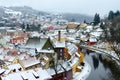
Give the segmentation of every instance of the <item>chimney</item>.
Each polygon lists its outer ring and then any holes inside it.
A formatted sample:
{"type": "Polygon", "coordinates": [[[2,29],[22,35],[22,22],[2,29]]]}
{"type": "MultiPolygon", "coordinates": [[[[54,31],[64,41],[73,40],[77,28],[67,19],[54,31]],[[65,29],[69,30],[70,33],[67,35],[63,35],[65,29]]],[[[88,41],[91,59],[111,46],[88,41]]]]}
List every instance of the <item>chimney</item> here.
{"type": "Polygon", "coordinates": [[[61,37],[61,31],[58,31],[58,41],[60,41],[61,37]]]}
{"type": "Polygon", "coordinates": [[[78,49],[79,54],[81,52],[80,47],[81,46],[77,45],[78,49]]]}

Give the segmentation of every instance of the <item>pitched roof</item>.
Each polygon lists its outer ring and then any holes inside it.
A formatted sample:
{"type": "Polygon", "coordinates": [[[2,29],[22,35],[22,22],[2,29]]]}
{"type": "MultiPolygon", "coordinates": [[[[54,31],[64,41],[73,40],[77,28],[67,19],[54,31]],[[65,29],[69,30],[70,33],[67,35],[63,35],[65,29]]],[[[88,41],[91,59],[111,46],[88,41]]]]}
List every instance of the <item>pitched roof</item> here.
{"type": "Polygon", "coordinates": [[[30,48],[37,49],[38,52],[45,52],[50,53],[54,53],[54,48],[49,38],[39,38],[35,37],[33,38],[29,38],[26,44],[26,48],[30,48]]]}
{"type": "Polygon", "coordinates": [[[76,45],[74,44],[69,44],[68,46],[67,44],[68,51],[70,55],[71,55],[77,51],[78,49],[76,45]]]}
{"type": "Polygon", "coordinates": [[[39,68],[35,70],[22,71],[18,73],[15,73],[7,75],[2,77],[2,80],[23,80],[23,78],[29,80],[46,80],[52,78],[50,74],[44,69],[44,70],[40,68],[39,68]],[[35,78],[35,74],[40,77],[36,78],[35,78]]]}
{"type": "Polygon", "coordinates": [[[30,38],[27,40],[26,47],[31,48],[37,48],[42,49],[42,48],[46,42],[47,40],[47,38],[43,38],[45,39],[41,38],[33,37],[34,38],[30,38]]]}
{"type": "Polygon", "coordinates": [[[36,65],[36,64],[40,64],[40,61],[33,57],[34,58],[29,58],[25,60],[22,60],[22,64],[23,63],[25,68],[36,65]]]}
{"type": "Polygon", "coordinates": [[[6,63],[4,61],[0,59],[0,65],[2,65],[6,63]]]}

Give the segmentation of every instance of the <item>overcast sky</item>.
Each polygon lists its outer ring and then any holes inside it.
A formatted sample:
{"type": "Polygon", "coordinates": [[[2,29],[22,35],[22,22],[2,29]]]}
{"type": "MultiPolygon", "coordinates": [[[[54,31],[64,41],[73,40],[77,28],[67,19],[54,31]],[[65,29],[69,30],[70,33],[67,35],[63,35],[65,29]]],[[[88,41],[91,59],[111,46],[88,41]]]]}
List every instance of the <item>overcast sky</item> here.
{"type": "Polygon", "coordinates": [[[110,10],[117,11],[115,10],[120,10],[120,0],[0,0],[0,6],[29,6],[35,9],[42,11],[57,12],[63,13],[64,12],[79,13],[91,15],[95,15],[93,14],[98,13],[102,16],[105,16],[110,10]]]}

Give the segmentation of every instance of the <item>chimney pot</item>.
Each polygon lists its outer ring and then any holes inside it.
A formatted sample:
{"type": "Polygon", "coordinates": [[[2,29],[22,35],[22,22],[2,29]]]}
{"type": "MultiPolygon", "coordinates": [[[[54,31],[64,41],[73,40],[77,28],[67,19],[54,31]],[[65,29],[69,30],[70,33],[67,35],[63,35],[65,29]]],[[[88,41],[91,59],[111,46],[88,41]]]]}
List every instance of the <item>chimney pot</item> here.
{"type": "Polygon", "coordinates": [[[58,41],[60,41],[61,35],[61,31],[58,31],[58,41]]]}

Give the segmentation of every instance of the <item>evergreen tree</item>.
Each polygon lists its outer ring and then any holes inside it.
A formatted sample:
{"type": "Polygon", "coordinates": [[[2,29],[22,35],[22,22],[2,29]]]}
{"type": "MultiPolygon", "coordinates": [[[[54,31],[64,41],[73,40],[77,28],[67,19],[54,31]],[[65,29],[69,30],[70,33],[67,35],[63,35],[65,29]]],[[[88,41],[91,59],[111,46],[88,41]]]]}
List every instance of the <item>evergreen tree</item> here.
{"type": "Polygon", "coordinates": [[[100,23],[100,28],[103,29],[105,29],[105,24],[104,26],[103,22],[100,23]]]}
{"type": "Polygon", "coordinates": [[[38,28],[39,30],[37,31],[41,32],[41,24],[38,24],[38,28]]]}
{"type": "Polygon", "coordinates": [[[120,16],[120,12],[118,11],[117,10],[115,14],[114,12],[115,17],[120,16]]]}
{"type": "MultiPolygon", "coordinates": [[[[120,44],[120,16],[116,17],[113,18],[113,20],[110,20],[110,21],[106,19],[105,21],[105,27],[104,27],[103,32],[104,32],[104,36],[102,37],[103,40],[110,42],[112,45],[111,45],[111,49],[115,51],[115,54],[118,56],[118,59],[116,59],[120,61],[120,48],[119,48],[119,44],[120,44]]],[[[102,24],[101,24],[102,25],[102,24]]],[[[103,26],[102,27],[103,27],[103,26]]]]}
{"type": "Polygon", "coordinates": [[[25,29],[25,23],[21,23],[23,24],[21,26],[22,30],[25,29]]]}
{"type": "Polygon", "coordinates": [[[75,19],[73,18],[72,17],[71,22],[75,22],[75,19]]]}
{"type": "Polygon", "coordinates": [[[29,24],[27,24],[26,31],[30,31],[30,27],[29,24]]]}
{"type": "Polygon", "coordinates": [[[96,24],[100,23],[100,19],[99,14],[96,13],[94,17],[94,25],[98,25],[96,24]]]}
{"type": "Polygon", "coordinates": [[[110,30],[112,37],[111,36],[112,41],[117,41],[115,42],[120,43],[120,16],[118,17],[117,17],[112,20],[112,24],[110,28],[110,30]]]}
{"type": "Polygon", "coordinates": [[[108,20],[113,20],[114,16],[114,12],[112,11],[110,11],[108,16],[108,20]]]}
{"type": "Polygon", "coordinates": [[[87,19],[84,19],[84,23],[87,23],[86,20],[87,19]]]}
{"type": "MultiPolygon", "coordinates": [[[[119,17],[115,17],[112,21],[112,24],[110,28],[111,38],[111,42],[113,42],[113,41],[117,43],[118,45],[120,42],[120,16],[117,16],[119,17]]],[[[114,50],[117,55],[119,59],[120,62],[120,48],[116,46],[112,46],[114,47],[114,50]]]]}

